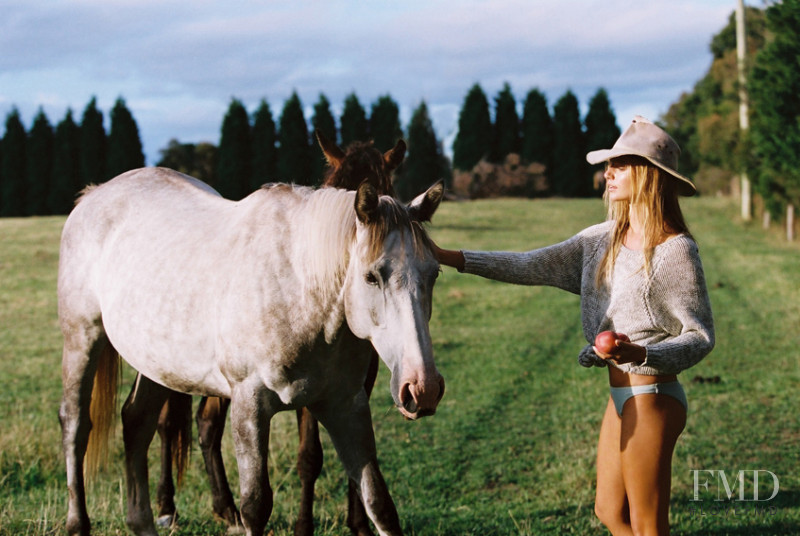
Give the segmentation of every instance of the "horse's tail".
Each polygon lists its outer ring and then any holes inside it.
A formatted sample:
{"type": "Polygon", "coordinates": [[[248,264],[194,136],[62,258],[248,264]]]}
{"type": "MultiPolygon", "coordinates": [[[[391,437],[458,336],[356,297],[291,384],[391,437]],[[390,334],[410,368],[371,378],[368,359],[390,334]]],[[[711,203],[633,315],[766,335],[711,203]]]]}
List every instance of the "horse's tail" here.
{"type": "Polygon", "coordinates": [[[118,353],[110,342],[106,342],[100,353],[93,386],[90,408],[90,416],[92,427],[89,437],[86,454],[86,471],[89,476],[95,475],[101,464],[106,462],[108,457],[108,442],[114,431],[116,422],[117,410],[117,392],[120,370],[119,363],[120,359],[118,353]]]}
{"type": "Polygon", "coordinates": [[[177,481],[180,486],[186,467],[187,469],[192,440],[192,395],[172,391],[162,411],[161,419],[165,434],[165,440],[169,441],[173,464],[177,473],[177,481]]]}

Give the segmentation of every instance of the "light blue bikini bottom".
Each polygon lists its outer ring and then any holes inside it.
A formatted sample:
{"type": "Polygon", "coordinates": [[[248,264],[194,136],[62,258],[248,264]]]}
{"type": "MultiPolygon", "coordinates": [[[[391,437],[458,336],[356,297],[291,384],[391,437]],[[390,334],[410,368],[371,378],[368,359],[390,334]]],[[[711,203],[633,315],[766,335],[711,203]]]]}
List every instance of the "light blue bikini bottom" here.
{"type": "Polygon", "coordinates": [[[637,395],[646,394],[664,394],[672,397],[679,401],[688,412],[688,401],[684,390],[681,384],[677,381],[636,386],[616,387],[610,387],[610,393],[618,415],[622,416],[624,404],[630,398],[637,395]]]}

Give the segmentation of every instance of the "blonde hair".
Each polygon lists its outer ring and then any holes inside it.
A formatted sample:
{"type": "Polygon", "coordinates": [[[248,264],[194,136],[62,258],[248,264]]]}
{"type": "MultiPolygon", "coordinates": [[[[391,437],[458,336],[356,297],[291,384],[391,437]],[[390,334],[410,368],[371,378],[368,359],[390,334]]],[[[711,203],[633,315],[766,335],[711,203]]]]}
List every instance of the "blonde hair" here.
{"type": "Polygon", "coordinates": [[[609,281],[613,273],[615,262],[631,224],[631,211],[635,211],[642,225],[644,238],[643,243],[644,260],[643,269],[650,274],[652,257],[656,246],[665,240],[667,235],[676,234],[690,234],[678,202],[677,180],[660,168],[654,165],[644,158],[635,156],[623,156],[612,159],[616,165],[630,166],[631,188],[631,199],[610,202],[606,191],[604,198],[607,208],[607,220],[615,221],[611,234],[609,243],[596,275],[596,284],[601,287],[609,281]]]}

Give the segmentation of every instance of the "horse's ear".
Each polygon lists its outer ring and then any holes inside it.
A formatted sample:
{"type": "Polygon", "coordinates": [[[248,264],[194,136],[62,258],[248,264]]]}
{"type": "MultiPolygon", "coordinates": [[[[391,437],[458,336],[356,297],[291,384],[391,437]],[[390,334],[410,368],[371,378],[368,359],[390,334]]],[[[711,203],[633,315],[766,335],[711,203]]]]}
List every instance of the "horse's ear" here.
{"type": "Polygon", "coordinates": [[[346,154],[333,142],[327,139],[319,129],[315,129],[315,135],[319,144],[328,163],[332,167],[337,168],[340,166],[346,154]]]}
{"type": "Polygon", "coordinates": [[[378,217],[378,211],[379,197],[376,188],[367,181],[361,183],[356,192],[355,205],[355,209],[358,219],[364,224],[369,224],[375,222],[378,217]]]}
{"type": "Polygon", "coordinates": [[[385,152],[383,156],[385,163],[389,171],[395,170],[403,161],[407,148],[406,144],[403,139],[399,139],[394,147],[388,151],[385,152]]]}
{"type": "Polygon", "coordinates": [[[433,215],[437,209],[443,197],[444,191],[444,183],[440,180],[426,191],[418,196],[407,206],[412,219],[422,222],[430,221],[433,215]]]}

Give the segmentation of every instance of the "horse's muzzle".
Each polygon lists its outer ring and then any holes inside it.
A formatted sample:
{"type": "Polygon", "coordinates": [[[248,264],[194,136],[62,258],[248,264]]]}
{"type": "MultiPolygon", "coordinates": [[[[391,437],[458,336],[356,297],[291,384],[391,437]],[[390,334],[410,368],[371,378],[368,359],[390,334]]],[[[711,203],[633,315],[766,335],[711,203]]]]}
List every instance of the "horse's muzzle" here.
{"type": "Polygon", "coordinates": [[[424,384],[416,382],[407,382],[402,385],[399,393],[400,403],[398,407],[399,411],[403,414],[406,419],[413,420],[423,417],[435,414],[436,409],[439,402],[443,397],[445,389],[445,382],[443,377],[437,373],[435,378],[432,379],[424,384]]]}

